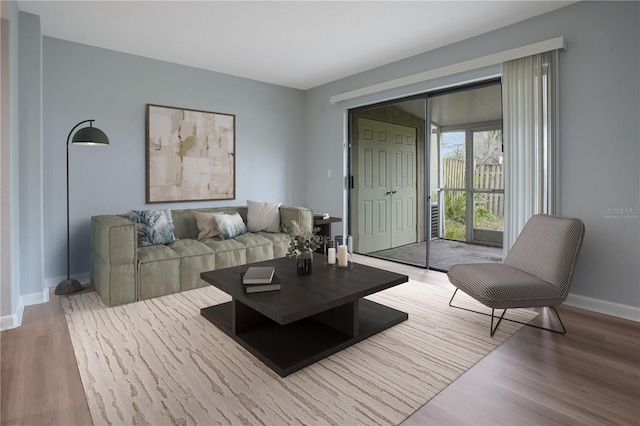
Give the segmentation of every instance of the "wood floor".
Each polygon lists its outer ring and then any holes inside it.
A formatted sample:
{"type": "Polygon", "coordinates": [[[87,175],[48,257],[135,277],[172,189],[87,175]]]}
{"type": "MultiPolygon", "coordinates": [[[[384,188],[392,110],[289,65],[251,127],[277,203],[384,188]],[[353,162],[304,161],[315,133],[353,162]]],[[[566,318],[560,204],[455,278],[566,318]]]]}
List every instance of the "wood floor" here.
{"type": "MultiPolygon", "coordinates": [[[[597,425],[601,424],[640,425],[640,324],[561,305],[558,310],[569,333],[563,336],[526,326],[486,357],[405,421],[402,425],[565,425],[597,425]]],[[[49,303],[25,308],[22,327],[0,333],[1,357],[1,425],[88,425],[92,423],[73,352],[59,297],[52,292],[49,303]]],[[[444,274],[356,255],[357,262],[406,274],[417,280],[451,288],[444,274]]],[[[539,324],[553,325],[553,320],[542,310],[539,324]]]]}

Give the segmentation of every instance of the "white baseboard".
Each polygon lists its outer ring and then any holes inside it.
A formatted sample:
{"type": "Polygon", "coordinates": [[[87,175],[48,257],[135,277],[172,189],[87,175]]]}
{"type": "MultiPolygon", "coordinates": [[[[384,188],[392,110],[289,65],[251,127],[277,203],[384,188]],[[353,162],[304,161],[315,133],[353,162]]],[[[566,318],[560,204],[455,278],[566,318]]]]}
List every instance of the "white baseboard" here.
{"type": "Polygon", "coordinates": [[[24,307],[49,302],[49,289],[46,288],[39,292],[23,295],[20,296],[17,309],[15,314],[6,316],[0,318],[0,330],[6,330],[16,328],[21,325],[24,311],[24,307]]]}
{"type": "MultiPolygon", "coordinates": [[[[60,276],[56,277],[51,277],[45,278],[45,284],[46,288],[56,287],[58,283],[59,283],[68,277],[65,276],[60,276]]],[[[71,278],[75,279],[82,283],[89,282],[89,272],[84,272],[86,273],[72,274],[71,278]]]]}
{"type": "Polygon", "coordinates": [[[566,305],[600,313],[617,317],[638,322],[640,322],[640,308],[638,307],[611,302],[574,294],[569,294],[565,302],[566,305]]]}
{"type": "Polygon", "coordinates": [[[9,330],[21,326],[23,316],[24,306],[22,302],[22,298],[20,298],[18,306],[15,314],[0,317],[0,331],[9,330]]]}
{"type": "MultiPolygon", "coordinates": [[[[49,288],[54,287],[61,281],[67,277],[65,276],[61,276],[59,277],[52,277],[44,279],[45,288],[39,292],[21,295],[18,302],[18,306],[14,314],[0,317],[0,331],[12,329],[21,326],[25,306],[29,306],[49,302],[49,288]]],[[[75,274],[71,276],[81,282],[85,282],[89,281],[89,273],[75,274]]]]}
{"type": "Polygon", "coordinates": [[[21,296],[22,304],[25,306],[29,306],[42,303],[47,303],[49,300],[49,289],[45,287],[42,291],[34,293],[23,295],[21,296]]]}

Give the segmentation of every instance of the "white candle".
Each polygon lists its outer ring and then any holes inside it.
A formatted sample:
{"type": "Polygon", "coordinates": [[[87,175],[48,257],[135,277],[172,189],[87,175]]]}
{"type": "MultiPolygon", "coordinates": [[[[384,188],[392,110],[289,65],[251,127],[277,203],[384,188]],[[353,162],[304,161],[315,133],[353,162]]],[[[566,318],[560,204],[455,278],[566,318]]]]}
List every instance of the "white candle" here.
{"type": "Polygon", "coordinates": [[[338,266],[343,267],[349,266],[348,265],[348,261],[347,246],[345,245],[339,245],[338,248],[337,256],[338,260],[338,266]]]}
{"type": "Polygon", "coordinates": [[[327,249],[327,263],[332,265],[336,263],[336,252],[335,248],[331,247],[327,249]]]}

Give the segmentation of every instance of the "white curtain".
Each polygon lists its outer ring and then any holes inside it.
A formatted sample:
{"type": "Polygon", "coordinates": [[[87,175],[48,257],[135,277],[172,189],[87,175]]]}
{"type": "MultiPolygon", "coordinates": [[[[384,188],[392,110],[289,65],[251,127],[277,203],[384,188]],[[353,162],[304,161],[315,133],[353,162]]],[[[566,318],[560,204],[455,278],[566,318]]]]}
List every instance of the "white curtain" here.
{"type": "Polygon", "coordinates": [[[505,257],[531,215],[540,213],[556,214],[557,202],[557,116],[557,67],[558,51],[556,50],[503,63],[502,83],[503,91],[503,135],[505,166],[505,214],[503,250],[505,257]]]}

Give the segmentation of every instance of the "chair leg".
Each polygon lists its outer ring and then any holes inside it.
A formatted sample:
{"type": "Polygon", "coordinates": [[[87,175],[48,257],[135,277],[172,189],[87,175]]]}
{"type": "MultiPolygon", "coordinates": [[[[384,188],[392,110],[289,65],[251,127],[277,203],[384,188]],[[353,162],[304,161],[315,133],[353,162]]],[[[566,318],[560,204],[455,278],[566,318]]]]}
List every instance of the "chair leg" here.
{"type": "Polygon", "coordinates": [[[497,329],[501,321],[504,320],[540,329],[563,335],[567,332],[562,321],[558,312],[554,306],[548,306],[555,314],[561,326],[561,330],[557,330],[523,322],[507,318],[504,318],[507,309],[504,309],[495,326],[493,326],[494,320],[496,317],[494,308],[492,308],[492,313],[490,314],[469,309],[458,306],[453,305],[452,302],[459,289],[456,288],[449,302],[449,306],[455,308],[488,316],[491,316],[490,337],[492,337],[497,329]]]}
{"type": "Polygon", "coordinates": [[[507,310],[508,309],[504,309],[498,321],[495,326],[494,328],[493,326],[495,309],[492,309],[491,318],[490,333],[490,337],[493,337],[494,334],[503,318],[507,310]]]}
{"type": "Polygon", "coordinates": [[[452,305],[452,302],[459,289],[457,288],[456,288],[449,302],[449,306],[452,307],[456,307],[452,305]]]}

